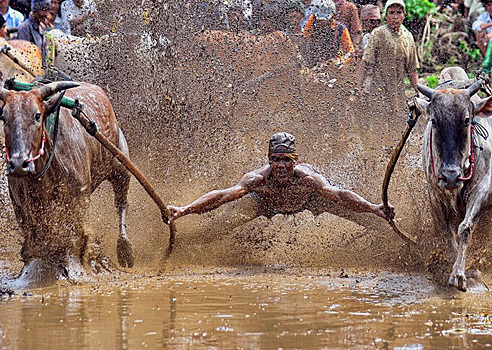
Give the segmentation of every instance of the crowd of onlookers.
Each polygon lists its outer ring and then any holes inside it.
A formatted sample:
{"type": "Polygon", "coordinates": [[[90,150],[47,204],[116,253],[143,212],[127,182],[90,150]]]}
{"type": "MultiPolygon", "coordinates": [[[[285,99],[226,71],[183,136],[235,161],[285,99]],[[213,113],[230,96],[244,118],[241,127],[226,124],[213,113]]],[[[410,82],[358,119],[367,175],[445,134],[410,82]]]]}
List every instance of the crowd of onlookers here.
{"type": "Polygon", "coordinates": [[[235,0],[219,2],[224,7],[227,3],[228,9],[217,5],[217,1],[198,1],[188,1],[187,11],[190,19],[195,25],[196,30],[214,29],[253,33],[261,35],[280,30],[297,46],[304,65],[309,68],[321,69],[333,67],[332,72],[337,79],[337,68],[349,67],[348,71],[354,78],[357,88],[352,91],[362,94],[360,101],[384,101],[383,105],[388,107],[391,114],[403,113],[406,107],[405,100],[405,77],[409,78],[412,88],[417,91],[417,70],[419,66],[416,47],[413,36],[403,25],[406,15],[406,6],[403,0],[359,0],[355,3],[348,0],[235,0]],[[382,13],[386,22],[382,23],[382,13]]]}
{"type": "Polygon", "coordinates": [[[83,36],[91,33],[99,25],[97,19],[98,13],[95,0],[0,0],[0,13],[4,16],[0,16],[0,36],[7,39],[15,39],[26,40],[31,42],[38,46],[41,51],[44,63],[49,59],[50,37],[49,33],[53,30],[58,30],[67,35],[83,36]]]}

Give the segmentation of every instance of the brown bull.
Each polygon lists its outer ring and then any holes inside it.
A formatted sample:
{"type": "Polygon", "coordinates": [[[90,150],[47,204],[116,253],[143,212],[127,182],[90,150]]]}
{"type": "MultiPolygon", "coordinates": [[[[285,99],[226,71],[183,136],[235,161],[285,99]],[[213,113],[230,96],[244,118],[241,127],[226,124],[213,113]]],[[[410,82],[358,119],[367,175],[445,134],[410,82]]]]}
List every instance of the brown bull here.
{"type": "Polygon", "coordinates": [[[39,283],[48,283],[60,277],[76,278],[85,274],[82,267],[89,262],[93,264],[98,261],[91,256],[89,241],[84,231],[84,215],[88,206],[91,193],[105,180],[111,181],[115,195],[115,203],[120,215],[120,233],[117,244],[119,265],[132,267],[134,262],[132,245],[125,230],[125,216],[130,178],[129,172],[94,138],[89,135],[67,109],[61,107],[60,114],[59,131],[53,160],[45,175],[40,177],[53,146],[51,137],[46,133],[45,122],[48,115],[54,111],[65,90],[68,97],[80,100],[84,105],[84,111],[91,120],[95,121],[99,131],[123,152],[128,153],[126,141],[118,125],[109,99],[100,87],[84,83],[59,82],[26,92],[0,90],[0,99],[3,103],[3,115],[7,164],[8,186],[16,217],[24,235],[21,255],[25,265],[18,281],[20,285],[31,285],[39,283]]]}
{"type": "Polygon", "coordinates": [[[0,37],[0,45],[1,49],[0,60],[0,87],[3,87],[3,83],[9,78],[13,77],[17,80],[27,82],[31,82],[35,76],[43,75],[44,71],[42,67],[42,61],[41,52],[35,44],[22,40],[13,40],[7,41],[0,37]]]}
{"type": "MultiPolygon", "coordinates": [[[[474,95],[479,89],[482,82],[478,81],[467,89],[442,88],[434,90],[419,84],[419,91],[429,98],[430,102],[423,99],[417,99],[417,107],[427,117],[428,122],[423,141],[423,159],[429,194],[434,218],[438,227],[449,237],[450,244],[455,254],[455,260],[449,280],[449,284],[463,291],[467,291],[466,274],[466,256],[467,246],[486,206],[490,201],[492,173],[491,155],[492,151],[492,139],[480,135],[492,134],[492,121],[488,119],[492,114],[492,97],[481,99],[474,95]],[[481,127],[474,123],[475,117],[481,127]]],[[[450,77],[463,81],[468,80],[466,73],[461,69],[454,68],[440,74],[445,79],[450,77]]]]}

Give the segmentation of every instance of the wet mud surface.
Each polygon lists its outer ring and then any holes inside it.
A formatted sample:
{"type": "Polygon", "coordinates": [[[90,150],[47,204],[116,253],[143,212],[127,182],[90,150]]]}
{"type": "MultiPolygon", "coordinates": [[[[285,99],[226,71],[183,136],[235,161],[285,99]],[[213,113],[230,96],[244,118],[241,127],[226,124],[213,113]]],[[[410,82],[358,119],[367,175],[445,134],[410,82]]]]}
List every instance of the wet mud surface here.
{"type": "Polygon", "coordinates": [[[62,281],[49,288],[36,289],[13,295],[4,294],[0,300],[0,348],[37,349],[40,343],[47,347],[95,348],[134,348],[139,347],[181,349],[239,348],[330,349],[429,349],[456,348],[480,349],[490,346],[492,331],[490,324],[490,293],[478,288],[466,293],[459,293],[438,287],[428,278],[422,275],[387,272],[316,269],[272,265],[260,267],[244,266],[238,268],[213,268],[183,267],[156,274],[109,274],[79,285],[73,285],[62,281]]]}

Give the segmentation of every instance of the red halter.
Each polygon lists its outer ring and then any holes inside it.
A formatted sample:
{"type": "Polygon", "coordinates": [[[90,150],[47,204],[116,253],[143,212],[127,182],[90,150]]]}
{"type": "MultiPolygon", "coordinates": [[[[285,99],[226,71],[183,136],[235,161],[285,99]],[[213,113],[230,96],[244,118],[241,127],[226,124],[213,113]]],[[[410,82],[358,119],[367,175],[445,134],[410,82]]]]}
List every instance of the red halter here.
{"type": "MultiPolygon", "coordinates": [[[[470,165],[469,172],[468,176],[464,177],[458,177],[458,179],[462,181],[466,181],[470,180],[473,174],[473,170],[475,161],[474,156],[473,134],[473,126],[472,124],[470,133],[471,143],[470,147],[471,149],[469,159],[470,165]]],[[[432,149],[432,128],[431,126],[430,137],[430,159],[433,175],[435,178],[440,179],[444,179],[444,177],[436,174],[434,165],[432,149]]]]}

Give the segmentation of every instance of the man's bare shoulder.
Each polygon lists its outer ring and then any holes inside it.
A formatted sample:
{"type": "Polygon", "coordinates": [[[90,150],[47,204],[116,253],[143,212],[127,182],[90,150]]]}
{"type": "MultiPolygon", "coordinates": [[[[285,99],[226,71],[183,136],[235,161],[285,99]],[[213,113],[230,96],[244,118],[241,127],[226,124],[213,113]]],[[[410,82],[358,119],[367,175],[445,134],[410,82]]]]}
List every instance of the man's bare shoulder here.
{"type": "Polygon", "coordinates": [[[241,179],[239,184],[244,187],[254,187],[262,184],[266,178],[270,175],[271,169],[270,165],[266,165],[262,167],[254,170],[243,175],[241,179]]]}
{"type": "Polygon", "coordinates": [[[315,185],[319,186],[330,185],[329,181],[319,172],[314,165],[309,164],[305,163],[300,163],[295,168],[295,174],[298,178],[315,185]]]}
{"type": "Polygon", "coordinates": [[[295,171],[296,175],[300,176],[304,176],[321,175],[319,171],[312,164],[304,163],[300,163],[295,166],[295,171]]]}

